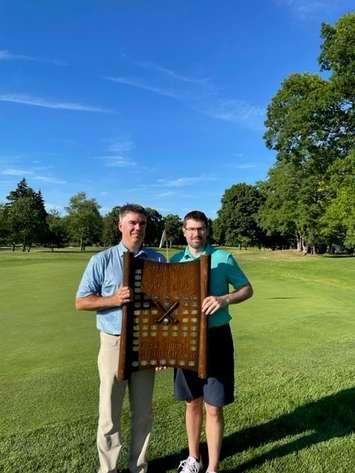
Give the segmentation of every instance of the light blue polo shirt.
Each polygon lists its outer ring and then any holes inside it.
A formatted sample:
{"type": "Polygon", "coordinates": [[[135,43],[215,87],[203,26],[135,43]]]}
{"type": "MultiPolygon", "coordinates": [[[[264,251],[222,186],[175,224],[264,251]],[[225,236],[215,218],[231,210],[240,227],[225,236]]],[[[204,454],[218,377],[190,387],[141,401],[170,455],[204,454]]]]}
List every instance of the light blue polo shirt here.
{"type": "MultiPolygon", "coordinates": [[[[247,278],[232,255],[228,252],[210,245],[206,245],[202,254],[211,255],[211,269],[209,287],[209,295],[219,296],[224,295],[229,293],[229,285],[231,284],[236,290],[250,283],[247,278]]],[[[208,318],[208,327],[216,327],[228,324],[231,318],[228,305],[221,308],[208,318]]],[[[188,262],[197,259],[190,254],[188,246],[184,251],[179,252],[171,257],[170,262],[174,263],[179,262],[188,262]]]]}
{"type": "MultiPolygon", "coordinates": [[[[78,298],[85,297],[90,295],[107,296],[111,296],[123,284],[123,254],[128,250],[121,241],[119,244],[92,256],[83,274],[76,296],[78,298]]],[[[96,325],[98,330],[111,334],[117,335],[121,333],[122,315],[122,311],[120,307],[113,307],[111,308],[97,311],[96,320],[96,325]]],[[[165,257],[149,248],[141,248],[135,257],[157,261],[161,262],[165,262],[165,257]]]]}

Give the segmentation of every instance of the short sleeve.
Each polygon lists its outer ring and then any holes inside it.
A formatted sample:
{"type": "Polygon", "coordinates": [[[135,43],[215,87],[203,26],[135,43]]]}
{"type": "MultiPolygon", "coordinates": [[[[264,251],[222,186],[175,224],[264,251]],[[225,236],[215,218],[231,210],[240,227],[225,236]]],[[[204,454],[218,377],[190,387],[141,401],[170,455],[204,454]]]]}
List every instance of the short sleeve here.
{"type": "Polygon", "coordinates": [[[227,262],[227,271],[228,281],[232,284],[235,289],[238,289],[249,284],[249,281],[244,273],[235,259],[232,255],[228,255],[227,262]]]}
{"type": "Polygon", "coordinates": [[[86,297],[90,295],[101,295],[101,291],[103,280],[103,273],[99,259],[94,256],[92,256],[82,276],[77,292],[76,296],[77,298],[86,297]]]}

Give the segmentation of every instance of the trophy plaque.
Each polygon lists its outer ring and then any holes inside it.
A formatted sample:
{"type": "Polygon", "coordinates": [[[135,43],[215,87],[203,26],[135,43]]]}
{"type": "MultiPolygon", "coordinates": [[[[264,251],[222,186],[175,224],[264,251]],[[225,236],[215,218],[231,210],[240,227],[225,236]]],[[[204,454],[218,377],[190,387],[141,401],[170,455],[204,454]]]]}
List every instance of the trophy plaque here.
{"type": "Polygon", "coordinates": [[[202,301],[208,294],[208,282],[210,266],[210,256],[202,256],[195,261],[184,263],[162,263],[136,258],[127,251],[124,255],[124,277],[123,284],[132,288],[134,293],[134,300],[122,308],[122,327],[120,341],[119,362],[117,376],[119,380],[127,379],[130,372],[146,368],[167,367],[182,368],[196,371],[200,378],[205,378],[207,373],[207,316],[201,312],[202,301]]]}

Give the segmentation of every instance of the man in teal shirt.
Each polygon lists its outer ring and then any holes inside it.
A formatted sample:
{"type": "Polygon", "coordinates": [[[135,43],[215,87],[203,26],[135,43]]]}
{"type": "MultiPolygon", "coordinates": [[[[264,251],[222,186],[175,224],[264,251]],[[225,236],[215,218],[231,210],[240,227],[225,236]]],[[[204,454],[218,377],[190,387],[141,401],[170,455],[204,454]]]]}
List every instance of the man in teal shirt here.
{"type": "Polygon", "coordinates": [[[207,379],[201,380],[194,371],[180,369],[176,370],[175,379],[175,394],[177,399],[186,401],[186,428],[188,440],[189,457],[181,462],[178,469],[179,473],[199,473],[203,468],[200,456],[200,437],[203,418],[203,403],[206,411],[206,436],[208,448],[208,465],[206,473],[217,473],[224,429],[223,406],[234,401],[234,355],[233,342],[229,324],[231,318],[228,308],[230,304],[240,303],[252,296],[253,290],[247,278],[232,255],[226,251],[207,245],[208,227],[208,220],[205,214],[199,211],[191,211],[184,217],[183,232],[187,242],[187,248],[171,257],[171,262],[186,262],[194,260],[204,254],[211,255],[211,266],[209,296],[202,301],[202,310],[208,317],[208,370],[207,379]],[[230,284],[234,289],[231,293],[229,290],[230,284]]]}

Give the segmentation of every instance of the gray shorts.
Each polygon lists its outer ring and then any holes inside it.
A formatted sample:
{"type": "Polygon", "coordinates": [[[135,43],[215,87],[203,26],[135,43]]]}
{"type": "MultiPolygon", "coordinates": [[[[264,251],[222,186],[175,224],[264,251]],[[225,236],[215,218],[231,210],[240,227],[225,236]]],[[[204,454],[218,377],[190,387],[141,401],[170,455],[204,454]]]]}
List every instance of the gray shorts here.
{"type": "Polygon", "coordinates": [[[232,403],[234,400],[234,352],[233,341],[229,324],[220,327],[210,328],[208,332],[207,379],[198,378],[196,371],[181,369],[175,370],[175,397],[177,400],[190,401],[202,397],[206,403],[219,407],[232,403]]]}

